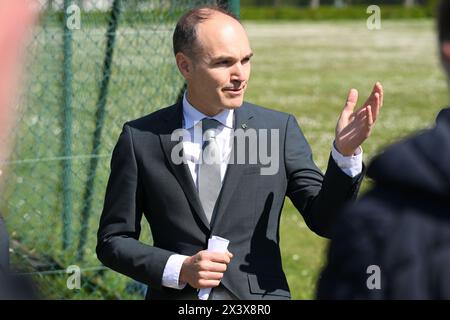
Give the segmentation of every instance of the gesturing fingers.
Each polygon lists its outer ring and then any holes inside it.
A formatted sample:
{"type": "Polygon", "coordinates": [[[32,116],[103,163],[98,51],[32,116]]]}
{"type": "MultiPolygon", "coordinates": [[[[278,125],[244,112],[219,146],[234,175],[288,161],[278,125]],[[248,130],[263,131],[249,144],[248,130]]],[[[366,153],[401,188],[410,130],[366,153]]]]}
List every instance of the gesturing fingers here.
{"type": "Polygon", "coordinates": [[[374,119],[372,111],[372,107],[370,105],[366,107],[367,126],[369,130],[371,129],[374,122],[374,119]]]}
{"type": "Polygon", "coordinates": [[[358,117],[365,116],[367,111],[367,107],[369,106],[371,107],[372,115],[373,122],[375,122],[378,117],[380,109],[381,109],[381,96],[379,92],[374,92],[369,98],[363,106],[356,111],[356,116],[358,117]]]}
{"type": "Polygon", "coordinates": [[[383,97],[384,95],[383,88],[380,82],[378,82],[376,83],[374,88],[375,92],[379,94],[380,107],[384,106],[383,105],[383,97]]]}
{"type": "Polygon", "coordinates": [[[375,122],[377,120],[381,107],[381,95],[378,93],[376,93],[375,96],[375,105],[371,105],[372,107],[373,122],[375,122]]]}
{"type": "Polygon", "coordinates": [[[374,113],[373,109],[375,109],[370,105],[367,106],[359,110],[355,120],[354,129],[353,133],[354,137],[361,137],[362,141],[359,142],[361,143],[366,139],[367,139],[371,132],[374,122],[374,113]]]}
{"type": "Polygon", "coordinates": [[[351,89],[348,94],[347,100],[345,105],[344,108],[343,113],[345,113],[348,115],[352,114],[357,102],[358,98],[358,91],[355,89],[351,89]]]}
{"type": "Polygon", "coordinates": [[[370,105],[373,107],[377,107],[377,108],[382,106],[383,93],[383,89],[380,83],[378,81],[374,86],[372,91],[370,95],[367,99],[363,105],[363,107],[370,105]]]}
{"type": "Polygon", "coordinates": [[[380,82],[376,82],[371,93],[364,104],[360,108],[355,111],[355,107],[357,102],[358,94],[357,89],[351,89],[348,95],[347,101],[336,126],[336,134],[335,141],[337,150],[344,155],[349,155],[354,154],[355,150],[367,139],[371,132],[374,124],[378,117],[383,101],[383,89],[380,82]]]}

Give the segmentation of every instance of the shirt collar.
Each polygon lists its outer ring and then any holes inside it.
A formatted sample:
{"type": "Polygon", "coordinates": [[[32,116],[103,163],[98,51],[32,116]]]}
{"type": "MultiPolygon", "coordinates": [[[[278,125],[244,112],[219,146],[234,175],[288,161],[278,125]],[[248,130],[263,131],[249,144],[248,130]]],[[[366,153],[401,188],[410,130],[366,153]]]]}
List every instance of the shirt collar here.
{"type": "Polygon", "coordinates": [[[234,110],[230,109],[226,109],[221,112],[213,117],[209,117],[205,115],[199,111],[189,103],[186,97],[186,91],[183,97],[183,110],[184,126],[183,124],[184,129],[189,129],[194,126],[204,118],[212,118],[220,122],[224,126],[233,129],[233,122],[234,110]]]}

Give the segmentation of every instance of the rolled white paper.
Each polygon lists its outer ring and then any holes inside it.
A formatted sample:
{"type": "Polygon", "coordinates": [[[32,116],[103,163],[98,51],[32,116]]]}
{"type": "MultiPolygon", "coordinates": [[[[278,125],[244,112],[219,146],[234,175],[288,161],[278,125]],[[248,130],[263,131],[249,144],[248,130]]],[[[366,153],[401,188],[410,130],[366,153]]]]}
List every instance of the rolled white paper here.
{"type": "MultiPolygon", "coordinates": [[[[228,243],[229,245],[229,240],[222,238],[218,236],[212,236],[208,241],[208,246],[207,251],[218,252],[223,253],[227,251],[228,243]]],[[[198,294],[198,298],[201,300],[208,300],[212,288],[201,288],[198,294]]]]}

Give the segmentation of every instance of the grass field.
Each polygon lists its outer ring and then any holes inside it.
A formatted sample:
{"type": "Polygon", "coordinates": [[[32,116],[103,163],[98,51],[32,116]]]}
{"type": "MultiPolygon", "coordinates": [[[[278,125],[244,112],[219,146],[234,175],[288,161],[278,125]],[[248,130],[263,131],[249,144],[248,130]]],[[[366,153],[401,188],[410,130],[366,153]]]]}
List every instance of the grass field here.
{"type": "MultiPolygon", "coordinates": [[[[81,291],[70,291],[65,287],[66,273],[57,271],[59,267],[77,263],[84,269],[99,266],[95,256],[95,236],[109,170],[110,154],[124,122],[173,102],[183,81],[176,72],[170,50],[170,28],[154,32],[151,27],[138,29],[121,28],[117,38],[102,144],[96,152],[100,160],[94,188],[92,214],[89,218],[87,243],[84,261],[76,261],[84,187],[87,176],[91,143],[104,47],[103,29],[90,28],[74,33],[73,155],[72,194],[72,244],[67,250],[61,250],[62,210],[61,182],[62,160],[56,157],[61,156],[61,73],[62,49],[61,32],[51,29],[37,33],[34,58],[29,68],[32,72],[27,111],[23,113],[17,128],[17,145],[2,200],[1,210],[6,214],[13,240],[24,246],[15,248],[14,260],[22,262],[24,256],[52,257],[56,262],[49,264],[55,273],[36,275],[48,296],[55,298],[139,298],[135,284],[111,271],[87,269],[81,291]]],[[[349,89],[353,87],[359,89],[361,104],[376,81],[382,81],[385,91],[384,108],[370,140],[363,146],[366,162],[385,145],[415,130],[431,124],[438,109],[447,103],[446,83],[439,67],[432,21],[423,20],[383,22],[381,31],[367,31],[365,21],[309,23],[245,23],[255,55],[252,61],[252,76],[246,100],[295,115],[312,147],[316,162],[321,169],[325,168],[334,134],[334,127],[349,89]]],[[[291,203],[287,200],[282,217],[280,232],[284,266],[294,299],[313,299],[316,280],[324,259],[325,241],[310,232],[291,203]]],[[[147,226],[142,241],[151,242],[147,226]]],[[[46,270],[44,265],[33,270],[46,270]]]]}

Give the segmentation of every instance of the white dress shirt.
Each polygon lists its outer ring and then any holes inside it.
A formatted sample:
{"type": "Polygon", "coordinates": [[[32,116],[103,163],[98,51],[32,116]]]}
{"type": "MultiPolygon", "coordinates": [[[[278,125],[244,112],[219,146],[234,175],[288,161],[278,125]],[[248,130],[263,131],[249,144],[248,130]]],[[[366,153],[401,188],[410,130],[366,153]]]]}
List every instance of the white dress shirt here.
{"type": "MultiPolygon", "coordinates": [[[[198,179],[199,161],[202,150],[202,133],[200,125],[202,119],[208,117],[192,106],[187,100],[185,92],[183,99],[183,129],[188,130],[183,136],[183,153],[186,160],[195,185],[198,186],[198,179]]],[[[220,122],[216,139],[221,151],[221,180],[223,181],[226,171],[232,148],[232,143],[234,119],[234,110],[227,109],[212,118],[220,122]]],[[[183,262],[188,257],[184,255],[174,254],[168,258],[163,274],[162,283],[163,286],[178,289],[183,289],[186,284],[179,282],[179,276],[183,262]]],[[[358,175],[362,170],[362,149],[358,150],[356,155],[348,157],[341,155],[332,144],[332,157],[343,172],[352,177],[358,175]]]]}

